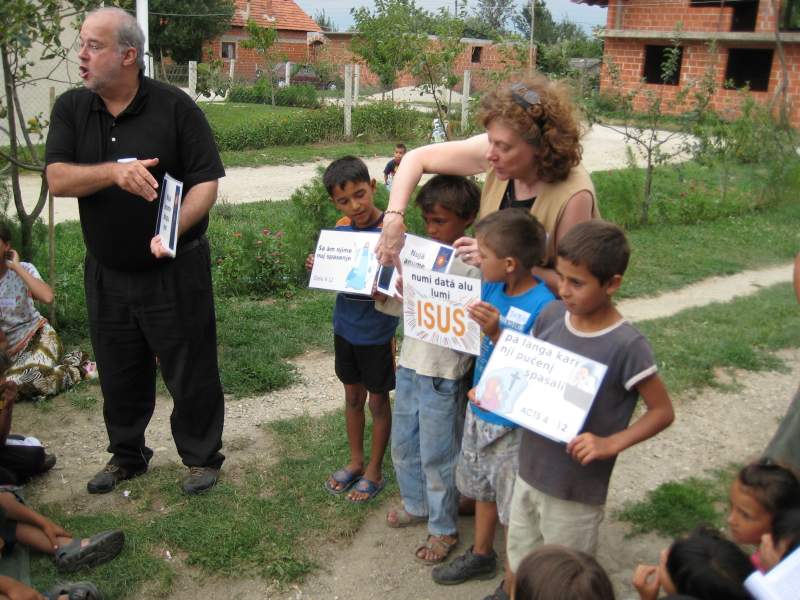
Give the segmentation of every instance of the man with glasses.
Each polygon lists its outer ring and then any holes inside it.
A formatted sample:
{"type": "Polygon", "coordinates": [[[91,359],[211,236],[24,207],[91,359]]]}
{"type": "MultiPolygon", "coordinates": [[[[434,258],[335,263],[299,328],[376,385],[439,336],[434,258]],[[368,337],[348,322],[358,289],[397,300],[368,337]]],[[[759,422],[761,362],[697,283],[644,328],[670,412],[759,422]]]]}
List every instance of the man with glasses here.
{"type": "Polygon", "coordinates": [[[80,32],[78,47],[79,73],[85,87],[65,92],[54,105],[46,149],[48,185],[55,196],[78,196],[83,237],[87,248],[84,279],[91,336],[100,376],[111,460],[87,485],[89,493],[110,493],[118,482],[145,473],[153,453],[145,444],[144,432],[154,410],[157,363],[175,403],[170,423],[178,452],[190,471],[182,486],[186,493],[198,493],[214,486],[224,457],[220,452],[224,413],[224,401],[217,366],[215,319],[207,238],[208,212],[216,200],[218,180],[225,173],[209,125],[198,106],[179,89],[144,77],[143,33],[133,17],[119,8],[101,8],[87,15],[80,32]],[[183,182],[177,254],[171,259],[155,233],[161,183],[166,173],[183,182]]]}

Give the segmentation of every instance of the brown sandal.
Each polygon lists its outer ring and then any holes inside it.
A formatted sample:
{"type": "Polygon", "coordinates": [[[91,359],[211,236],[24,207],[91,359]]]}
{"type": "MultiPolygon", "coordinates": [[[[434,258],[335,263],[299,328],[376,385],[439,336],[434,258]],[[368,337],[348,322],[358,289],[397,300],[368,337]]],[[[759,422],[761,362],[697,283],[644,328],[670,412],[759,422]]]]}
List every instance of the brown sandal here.
{"type": "Polygon", "coordinates": [[[459,541],[457,536],[441,536],[429,535],[424,545],[418,547],[415,552],[415,557],[418,562],[429,565],[439,564],[444,561],[457,546],[459,541]],[[428,559],[424,558],[419,554],[424,550],[430,550],[435,554],[435,559],[428,559]],[[447,541],[446,537],[451,537],[453,541],[447,541]]]}
{"type": "Polygon", "coordinates": [[[393,528],[403,528],[427,522],[427,516],[420,516],[409,513],[404,508],[400,507],[389,510],[386,516],[386,522],[388,527],[393,528]],[[388,516],[393,512],[396,516],[396,521],[391,521],[388,516]]]}

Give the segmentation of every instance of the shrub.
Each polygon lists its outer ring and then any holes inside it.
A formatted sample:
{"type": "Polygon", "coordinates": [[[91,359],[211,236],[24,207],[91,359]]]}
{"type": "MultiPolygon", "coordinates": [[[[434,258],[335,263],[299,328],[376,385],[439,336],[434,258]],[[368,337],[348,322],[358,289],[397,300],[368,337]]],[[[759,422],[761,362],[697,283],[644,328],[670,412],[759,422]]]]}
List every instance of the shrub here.
{"type": "Polygon", "coordinates": [[[357,137],[372,137],[396,139],[420,139],[425,138],[429,135],[431,124],[431,115],[406,108],[399,108],[390,101],[382,101],[359,106],[354,109],[352,115],[352,121],[353,135],[357,137]]]}
{"type": "Polygon", "coordinates": [[[227,102],[252,103],[264,103],[264,98],[261,90],[253,86],[239,83],[231,86],[227,98],[227,102]]]}
{"type": "Polygon", "coordinates": [[[308,108],[316,108],[320,106],[319,97],[316,89],[311,85],[293,85],[276,89],[276,104],[280,106],[288,106],[308,108]]]}

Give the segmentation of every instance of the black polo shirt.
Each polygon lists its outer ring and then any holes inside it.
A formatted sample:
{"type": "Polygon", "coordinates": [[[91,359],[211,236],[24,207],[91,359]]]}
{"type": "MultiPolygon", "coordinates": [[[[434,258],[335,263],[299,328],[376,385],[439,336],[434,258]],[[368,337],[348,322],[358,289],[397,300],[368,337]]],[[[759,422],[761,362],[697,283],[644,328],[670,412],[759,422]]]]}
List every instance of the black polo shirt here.
{"type": "MultiPolygon", "coordinates": [[[[165,172],[184,183],[184,194],[196,184],[217,179],[226,175],[210,128],[203,113],[185,93],[175,87],[140,76],[138,91],[129,106],[115,118],[108,112],[102,99],[95,93],[85,88],[73,89],[60,96],[54,106],[46,146],[46,163],[96,164],[130,158],[142,159],[159,158],[159,164],[149,170],[161,186],[165,172]]],[[[155,233],[159,201],[149,202],[116,186],[112,186],[85,197],[79,198],[79,208],[84,240],[88,251],[104,266],[125,271],[142,270],[154,267],[160,262],[150,252],[150,242],[155,233]]],[[[208,215],[182,235],[178,247],[201,236],[207,229],[208,215]]]]}

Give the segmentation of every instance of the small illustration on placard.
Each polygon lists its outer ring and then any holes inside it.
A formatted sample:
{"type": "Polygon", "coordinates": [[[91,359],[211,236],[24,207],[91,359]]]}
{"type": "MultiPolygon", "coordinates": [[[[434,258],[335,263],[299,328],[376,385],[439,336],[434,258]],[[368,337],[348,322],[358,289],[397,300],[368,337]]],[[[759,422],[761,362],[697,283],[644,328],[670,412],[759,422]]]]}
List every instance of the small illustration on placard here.
{"type": "Polygon", "coordinates": [[[582,363],[579,367],[574,370],[569,381],[565,386],[564,395],[565,400],[583,410],[588,410],[599,386],[592,365],[588,363],[582,363]]]}
{"type": "Polygon", "coordinates": [[[436,272],[446,272],[452,255],[454,250],[452,247],[441,246],[433,264],[432,270],[436,272]]]}
{"type": "Polygon", "coordinates": [[[501,411],[507,413],[511,413],[517,400],[527,387],[527,379],[522,371],[516,368],[502,368],[487,373],[482,377],[478,386],[477,395],[480,399],[480,407],[493,412],[501,411]]]}
{"type": "Polygon", "coordinates": [[[355,259],[352,267],[347,276],[346,283],[347,287],[356,290],[360,290],[364,288],[366,284],[367,275],[369,270],[371,256],[369,243],[365,243],[355,259]]]}

